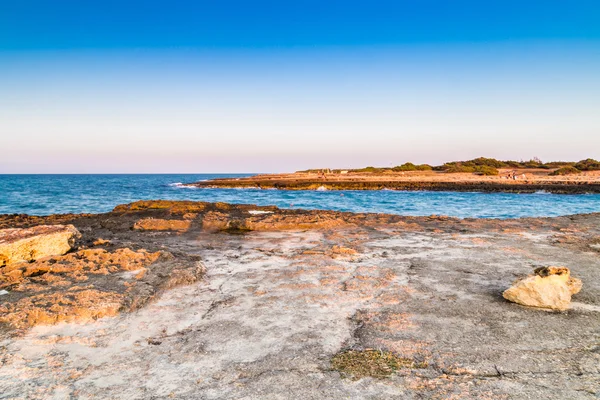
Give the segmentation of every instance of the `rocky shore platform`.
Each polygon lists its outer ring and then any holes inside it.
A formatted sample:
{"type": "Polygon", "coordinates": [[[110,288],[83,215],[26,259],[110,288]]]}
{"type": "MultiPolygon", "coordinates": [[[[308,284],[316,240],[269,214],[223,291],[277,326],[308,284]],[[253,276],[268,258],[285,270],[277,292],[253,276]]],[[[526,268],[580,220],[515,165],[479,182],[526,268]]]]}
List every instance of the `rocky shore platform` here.
{"type": "Polygon", "coordinates": [[[120,206],[105,214],[35,216],[0,215],[0,266],[0,399],[291,399],[598,399],[600,395],[600,214],[507,220],[458,219],[442,216],[420,217],[299,210],[219,203],[144,201],[120,206]],[[557,311],[519,305],[505,300],[501,295],[516,280],[531,273],[534,267],[563,266],[584,283],[566,310],[557,311]],[[52,235],[53,242],[44,244],[43,235],[52,235]]]}
{"type": "Polygon", "coordinates": [[[600,171],[593,171],[577,176],[549,176],[547,170],[517,170],[516,175],[517,179],[508,179],[506,175],[515,172],[502,169],[499,176],[481,176],[470,173],[451,173],[430,171],[369,173],[349,173],[345,174],[335,173],[325,174],[296,172],[298,173],[258,175],[244,178],[223,178],[186,184],[185,186],[207,188],[249,188],[295,190],[374,190],[429,191],[481,192],[532,193],[541,191],[560,194],[600,193],[600,171]]]}

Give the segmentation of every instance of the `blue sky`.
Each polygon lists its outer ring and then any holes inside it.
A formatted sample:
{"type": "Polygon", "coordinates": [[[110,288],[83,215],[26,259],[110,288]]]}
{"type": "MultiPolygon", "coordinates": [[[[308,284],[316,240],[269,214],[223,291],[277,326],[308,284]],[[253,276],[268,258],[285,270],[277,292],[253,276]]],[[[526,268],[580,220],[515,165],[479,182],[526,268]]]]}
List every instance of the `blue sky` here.
{"type": "Polygon", "coordinates": [[[0,159],[0,172],[202,172],[285,171],[313,167],[356,167],[368,165],[394,165],[407,161],[433,163],[482,155],[501,158],[575,159],[600,156],[600,3],[592,1],[363,1],[251,1],[129,2],[25,1],[0,3],[0,133],[9,152],[0,159]]]}

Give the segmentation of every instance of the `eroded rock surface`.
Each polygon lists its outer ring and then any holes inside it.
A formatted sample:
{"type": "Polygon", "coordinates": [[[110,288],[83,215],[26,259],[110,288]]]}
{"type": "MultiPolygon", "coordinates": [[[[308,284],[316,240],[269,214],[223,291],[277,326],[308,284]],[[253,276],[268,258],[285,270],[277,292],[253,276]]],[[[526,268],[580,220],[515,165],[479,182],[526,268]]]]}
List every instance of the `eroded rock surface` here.
{"type": "Polygon", "coordinates": [[[515,180],[505,179],[507,173],[511,173],[512,169],[506,169],[496,176],[486,176],[469,173],[448,173],[441,171],[424,171],[398,172],[388,171],[377,173],[352,171],[346,174],[331,174],[323,175],[319,172],[315,171],[298,172],[289,174],[272,174],[258,175],[241,178],[221,178],[187,184],[186,186],[208,188],[251,188],[297,190],[378,190],[387,189],[411,191],[420,190],[438,191],[501,192],[532,193],[539,191],[546,191],[554,193],[596,193],[600,192],[599,174],[595,172],[575,177],[553,176],[548,175],[548,171],[538,171],[534,173],[530,170],[521,170],[518,175],[527,175],[525,179],[515,180]]]}
{"type": "Polygon", "coordinates": [[[13,263],[28,262],[49,256],[66,254],[71,249],[75,241],[80,235],[76,228],[71,225],[64,226],[60,225],[42,225],[23,229],[15,228],[4,229],[0,230],[0,267],[13,263]]]}
{"type": "Polygon", "coordinates": [[[150,218],[144,218],[146,219],[141,219],[134,224],[134,229],[140,230],[155,231],[177,231],[182,232],[187,231],[190,227],[192,221],[186,220],[170,220],[150,218]]]}
{"type": "Polygon", "coordinates": [[[192,283],[202,276],[204,268],[197,260],[175,260],[172,254],[162,251],[151,253],[144,250],[134,251],[128,248],[120,248],[113,251],[102,249],[86,249],[60,256],[47,257],[31,263],[23,263],[11,264],[0,268],[0,289],[6,292],[0,299],[0,327],[3,323],[8,328],[24,329],[40,324],[53,324],[65,321],[85,322],[107,316],[114,316],[120,311],[130,311],[149,301],[161,289],[168,288],[180,283],[192,283]]]}
{"type": "MultiPolygon", "coordinates": [[[[405,398],[410,399],[596,399],[600,393],[600,260],[598,251],[589,246],[600,238],[600,215],[510,220],[460,220],[441,216],[417,217],[292,210],[204,203],[159,201],[132,203],[102,215],[33,217],[29,216],[0,216],[0,226],[26,227],[35,224],[72,223],[82,234],[77,251],[54,259],[80,254],[80,270],[55,275],[71,282],[63,288],[93,284],[95,290],[120,296],[101,300],[124,311],[89,323],[64,322],[56,325],[36,325],[22,335],[0,338],[0,392],[5,398],[78,398],[285,399],[405,398]],[[509,303],[501,297],[508,283],[530,271],[532,265],[564,265],[585,283],[568,310],[558,313],[547,313],[509,303]],[[189,230],[133,230],[138,221],[147,218],[190,221],[189,230]],[[207,269],[203,280],[193,283],[192,272],[200,259],[207,269]],[[136,254],[129,266],[111,265],[106,259],[129,255],[136,254]],[[190,284],[165,290],[182,282],[190,284]]],[[[51,274],[46,261],[20,266],[22,280],[9,286],[9,296],[16,296],[18,284],[29,290],[22,298],[34,298],[38,278],[51,274]]],[[[83,303],[87,289],[74,289],[83,303]]],[[[53,294],[69,295],[56,285],[53,294]]]]}

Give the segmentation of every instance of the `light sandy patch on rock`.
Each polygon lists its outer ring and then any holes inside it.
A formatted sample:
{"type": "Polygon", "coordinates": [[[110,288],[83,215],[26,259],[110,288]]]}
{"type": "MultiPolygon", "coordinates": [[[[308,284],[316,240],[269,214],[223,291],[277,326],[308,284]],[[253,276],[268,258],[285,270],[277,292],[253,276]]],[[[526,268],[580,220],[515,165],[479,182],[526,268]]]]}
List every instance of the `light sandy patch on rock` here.
{"type": "Polygon", "coordinates": [[[332,254],[349,255],[354,255],[358,253],[356,250],[346,247],[338,245],[334,245],[331,250],[332,254]]]}
{"type": "Polygon", "coordinates": [[[571,302],[570,307],[570,308],[574,310],[578,310],[596,312],[600,312],[600,306],[596,306],[594,305],[577,302],[571,302]]]}
{"type": "Polygon", "coordinates": [[[273,211],[257,210],[249,210],[248,212],[253,215],[273,214],[273,211]]]}
{"type": "Polygon", "coordinates": [[[547,308],[557,310],[568,310],[572,295],[577,293],[581,290],[582,284],[581,280],[570,276],[570,270],[565,267],[544,267],[535,269],[533,274],[514,282],[512,286],[503,293],[503,297],[508,300],[522,305],[541,308],[547,308]]]}
{"type": "Polygon", "coordinates": [[[62,255],[68,252],[72,247],[76,238],[80,237],[80,233],[71,225],[43,225],[25,229],[6,229],[0,230],[0,267],[8,264],[22,262],[30,262],[45,257],[57,255],[62,255]]]}

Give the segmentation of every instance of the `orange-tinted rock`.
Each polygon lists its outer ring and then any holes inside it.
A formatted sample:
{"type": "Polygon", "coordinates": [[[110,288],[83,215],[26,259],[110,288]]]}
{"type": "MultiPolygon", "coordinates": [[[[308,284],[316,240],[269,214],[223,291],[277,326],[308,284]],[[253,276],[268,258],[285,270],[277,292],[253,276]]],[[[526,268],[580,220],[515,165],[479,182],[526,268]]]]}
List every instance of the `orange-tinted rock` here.
{"type": "Polygon", "coordinates": [[[134,229],[138,230],[157,231],[177,231],[182,232],[186,231],[190,228],[191,224],[191,220],[172,220],[149,218],[138,220],[134,225],[134,229]]]}
{"type": "Polygon", "coordinates": [[[111,243],[110,240],[103,239],[101,238],[97,238],[97,239],[93,241],[93,245],[96,246],[106,245],[111,243]]]}
{"type": "Polygon", "coordinates": [[[86,321],[108,316],[116,315],[119,311],[136,309],[146,303],[156,295],[159,290],[197,281],[205,272],[203,265],[193,260],[176,260],[169,253],[163,252],[134,251],[128,248],[118,249],[112,252],[97,248],[87,249],[61,256],[50,257],[30,263],[13,264],[0,268],[0,289],[5,291],[0,304],[0,324],[6,324],[13,328],[21,329],[40,324],[52,324],[64,321],[86,321]]]}
{"type": "Polygon", "coordinates": [[[209,231],[214,231],[225,230],[230,228],[230,220],[229,215],[222,212],[216,211],[210,211],[205,214],[202,220],[202,229],[209,231]]]}
{"type": "Polygon", "coordinates": [[[357,251],[353,249],[347,247],[336,245],[334,245],[331,250],[333,254],[339,254],[352,255],[357,254],[357,251]]]}
{"type": "Polygon", "coordinates": [[[116,212],[151,210],[167,210],[171,213],[176,214],[195,213],[204,211],[208,203],[201,202],[187,201],[152,200],[148,201],[138,201],[133,203],[116,206],[114,210],[116,212]]]}
{"type": "Polygon", "coordinates": [[[6,323],[15,328],[20,329],[40,324],[54,324],[59,322],[88,321],[103,317],[116,315],[121,307],[124,295],[112,292],[105,292],[94,289],[84,289],[80,290],[68,291],[64,293],[40,294],[23,298],[14,303],[5,303],[0,306],[0,322],[6,323]]]}
{"type": "Polygon", "coordinates": [[[580,280],[570,276],[570,270],[565,267],[545,267],[535,269],[533,274],[514,282],[512,286],[503,293],[503,297],[508,300],[519,304],[527,306],[560,310],[564,310],[568,309],[572,295],[577,293],[581,290],[582,284],[580,280]]]}
{"type": "Polygon", "coordinates": [[[26,262],[30,262],[45,257],[64,254],[71,249],[75,241],[80,235],[76,228],[71,225],[42,225],[24,229],[6,229],[0,230],[0,267],[13,263],[26,262]]]}
{"type": "Polygon", "coordinates": [[[297,214],[272,214],[261,216],[253,216],[245,220],[245,227],[250,230],[268,231],[287,230],[322,229],[330,229],[343,226],[348,224],[338,213],[332,212],[333,213],[324,212],[320,214],[307,213],[297,214]]]}
{"type": "Polygon", "coordinates": [[[127,248],[109,252],[103,249],[87,249],[59,257],[48,258],[32,263],[15,264],[0,268],[0,289],[17,284],[20,285],[12,289],[23,291],[30,285],[51,283],[56,276],[72,281],[84,281],[88,279],[87,274],[105,275],[121,271],[134,271],[144,267],[156,261],[161,254],[160,252],[150,253],[143,250],[137,252],[127,248]]]}

